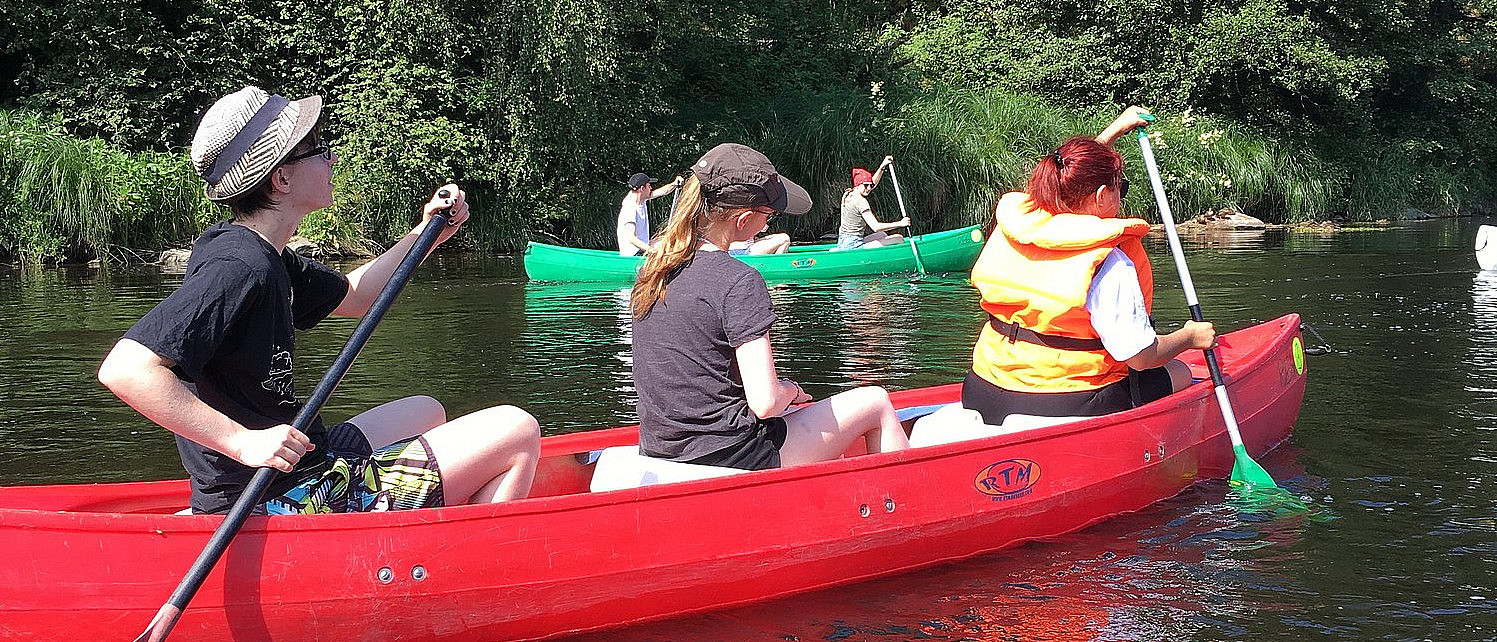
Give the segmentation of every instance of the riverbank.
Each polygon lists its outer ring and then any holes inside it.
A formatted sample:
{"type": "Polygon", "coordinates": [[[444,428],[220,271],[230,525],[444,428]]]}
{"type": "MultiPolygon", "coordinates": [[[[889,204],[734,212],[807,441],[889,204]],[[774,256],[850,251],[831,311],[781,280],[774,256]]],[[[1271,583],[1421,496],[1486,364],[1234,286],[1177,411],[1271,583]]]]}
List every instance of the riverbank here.
{"type": "MultiPolygon", "coordinates": [[[[1055,106],[1035,97],[997,91],[963,91],[939,88],[917,94],[881,97],[877,103],[856,95],[820,95],[814,104],[776,104],[745,118],[725,137],[752,142],[810,190],[818,205],[810,214],[781,222],[794,239],[814,239],[837,225],[835,206],[845,185],[845,168],[868,163],[855,150],[877,149],[894,153],[904,204],[887,188],[869,197],[875,211],[886,215],[907,208],[923,230],[952,229],[989,220],[991,204],[1001,191],[1024,184],[1034,160],[1071,134],[1099,130],[1113,115],[1111,107],[1088,112],[1055,106]],[[768,124],[786,110],[821,112],[828,117],[768,124]]],[[[75,138],[55,117],[0,111],[0,263],[36,265],[151,262],[164,251],[189,246],[199,230],[228,214],[226,210],[207,201],[183,151],[133,153],[94,138],[75,138]]],[[[1391,218],[1389,212],[1467,213],[1486,186],[1467,186],[1465,193],[1445,192],[1433,203],[1416,201],[1411,192],[1370,209],[1347,178],[1359,172],[1222,121],[1187,113],[1163,116],[1150,130],[1172,206],[1180,218],[1229,210],[1249,215],[1269,224],[1361,223],[1391,218]]],[[[535,235],[570,246],[605,247],[612,243],[614,216],[623,187],[595,176],[561,177],[531,190],[504,189],[480,171],[454,177],[469,193],[475,216],[457,242],[464,250],[519,251],[535,235]]],[[[368,163],[391,150],[339,139],[330,133],[340,159],[335,168],[335,206],[309,215],[299,231],[318,256],[370,256],[397,240],[414,222],[427,185],[416,180],[371,186],[368,163]]],[[[1125,212],[1157,220],[1151,193],[1140,189],[1125,201],[1125,212]]],[[[1137,147],[1120,140],[1118,147],[1136,184],[1145,181],[1137,147]]],[[[699,154],[698,143],[683,138],[668,156],[686,160],[699,154]]],[[[660,229],[669,205],[662,198],[652,207],[653,228],[660,229]]],[[[1417,179],[1426,168],[1389,176],[1394,183],[1417,179]]]]}

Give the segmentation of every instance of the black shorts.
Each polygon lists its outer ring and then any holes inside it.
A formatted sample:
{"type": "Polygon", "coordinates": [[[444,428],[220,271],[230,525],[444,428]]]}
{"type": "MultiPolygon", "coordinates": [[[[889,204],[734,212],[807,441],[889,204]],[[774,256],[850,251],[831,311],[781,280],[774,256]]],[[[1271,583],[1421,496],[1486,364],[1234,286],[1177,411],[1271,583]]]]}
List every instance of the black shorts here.
{"type": "Polygon", "coordinates": [[[746,470],[761,470],[778,468],[782,465],[779,450],[784,444],[787,434],[787,425],[782,416],[759,420],[754,432],[744,441],[686,462],[695,464],[728,467],[746,470]]]}
{"type": "Polygon", "coordinates": [[[970,370],[964,381],[962,391],[962,404],[965,408],[978,411],[986,424],[1000,425],[1009,414],[1019,414],[1052,417],[1075,416],[1099,416],[1134,408],[1167,396],[1174,391],[1167,368],[1162,366],[1144,371],[1130,370],[1127,378],[1095,390],[1047,393],[1017,392],[998,387],[970,370]]]}

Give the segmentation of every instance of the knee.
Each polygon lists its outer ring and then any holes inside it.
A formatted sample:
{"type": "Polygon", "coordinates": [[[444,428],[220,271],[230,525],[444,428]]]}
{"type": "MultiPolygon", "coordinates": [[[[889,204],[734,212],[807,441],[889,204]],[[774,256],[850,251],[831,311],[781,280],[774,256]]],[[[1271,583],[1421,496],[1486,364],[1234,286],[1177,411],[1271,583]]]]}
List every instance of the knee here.
{"type": "Polygon", "coordinates": [[[1172,360],[1166,364],[1166,370],[1170,376],[1172,388],[1172,392],[1178,392],[1190,386],[1194,380],[1188,365],[1178,360],[1172,360]]]}
{"type": "Polygon", "coordinates": [[[859,406],[874,409],[880,409],[886,406],[891,406],[891,402],[887,391],[883,388],[879,386],[863,386],[844,393],[852,396],[859,406]]]}
{"type": "Polygon", "coordinates": [[[505,405],[485,409],[477,413],[484,429],[497,441],[518,446],[522,452],[539,453],[540,431],[538,421],[526,411],[515,406],[505,405]]]}

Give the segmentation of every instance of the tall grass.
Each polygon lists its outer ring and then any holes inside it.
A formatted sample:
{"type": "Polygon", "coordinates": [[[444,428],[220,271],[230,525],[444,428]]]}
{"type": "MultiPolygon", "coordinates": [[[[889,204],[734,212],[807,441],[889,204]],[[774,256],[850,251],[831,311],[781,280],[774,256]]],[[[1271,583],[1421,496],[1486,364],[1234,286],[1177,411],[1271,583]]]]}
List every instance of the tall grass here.
{"type": "MultiPolygon", "coordinates": [[[[1117,115],[1115,110],[1080,112],[1059,107],[1035,97],[1003,92],[935,89],[903,96],[842,94],[791,98],[776,106],[777,117],[749,129],[783,173],[809,186],[818,205],[811,214],[790,223],[799,237],[835,230],[841,193],[849,184],[850,167],[874,168],[884,154],[892,154],[904,197],[918,233],[989,221],[994,200],[1004,192],[1023,188],[1035,163],[1072,135],[1095,135],[1117,115]]],[[[1226,123],[1185,114],[1168,117],[1150,127],[1165,187],[1178,216],[1192,216],[1228,207],[1274,222],[1294,222],[1330,218],[1340,207],[1345,174],[1339,168],[1226,123]]],[[[1157,220],[1157,212],[1135,140],[1125,135],[1115,145],[1127,161],[1127,172],[1136,187],[1124,205],[1128,212],[1157,220]]],[[[869,200],[883,220],[898,218],[898,205],[887,179],[869,200]]]]}
{"type": "Polygon", "coordinates": [[[0,255],[30,264],[129,255],[132,249],[153,249],[188,238],[212,217],[220,215],[205,198],[185,156],[156,153],[128,154],[97,139],[78,139],[67,134],[57,121],[22,112],[0,111],[0,255]]]}

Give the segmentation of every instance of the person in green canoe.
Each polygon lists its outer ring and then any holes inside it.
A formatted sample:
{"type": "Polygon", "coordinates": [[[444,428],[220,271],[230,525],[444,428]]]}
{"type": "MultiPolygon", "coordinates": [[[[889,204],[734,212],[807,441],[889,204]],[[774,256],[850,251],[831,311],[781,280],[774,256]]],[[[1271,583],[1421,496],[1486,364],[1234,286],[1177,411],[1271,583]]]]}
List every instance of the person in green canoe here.
{"type": "Polygon", "coordinates": [[[362,317],[373,303],[436,210],[450,208],[452,215],[437,242],[448,240],[470,216],[465,194],[453,184],[425,204],[423,221],[385,253],[346,275],[285,247],[307,214],[332,205],[332,172],[337,156],[319,134],[322,99],[316,95],[293,101],[250,86],[218,100],[203,116],[191,146],[191,159],[210,200],[228,207],[233,218],[210,226],[195,242],[182,285],[129,329],[101,364],[97,378],[124,402],[176,435],[178,450],[190,478],[193,513],[226,513],[260,467],[282,470],[255,510],[259,513],[365,512],[518,499],[528,494],[540,456],[537,420],[513,405],[488,408],[449,421],[441,404],[429,396],[412,396],[385,403],[330,427],[315,419],[304,433],[290,424],[301,408],[294,385],[295,329],[309,329],[330,315],[362,317]]]}
{"type": "Polygon", "coordinates": [[[635,173],[628,181],[630,190],[622,200],[616,223],[616,234],[620,256],[633,256],[643,253],[647,253],[652,249],[648,213],[648,201],[669,194],[681,186],[683,179],[679,176],[671,183],[656,189],[652,185],[658,180],[644,173],[635,173]]]}
{"type": "Polygon", "coordinates": [[[631,295],[633,364],[642,455],[682,462],[758,470],[837,458],[860,436],[870,453],[906,449],[909,442],[886,392],[878,387],[859,387],[794,410],[791,406],[812,401],[797,383],[777,375],[769,332],[777,317],[761,273],[725,252],[732,242],[751,239],[765,228],[768,218],[776,213],[805,214],[812,206],[806,190],[780,175],[764,154],[743,145],[727,142],[708,151],[693,167],[667,226],[641,268],[631,295]]]}
{"type": "Polygon", "coordinates": [[[840,223],[838,231],[837,249],[841,250],[861,248],[872,248],[898,244],[904,241],[904,237],[887,231],[909,226],[910,220],[906,217],[887,223],[879,221],[872,211],[867,197],[880,181],[883,173],[893,162],[893,156],[886,156],[875,173],[871,173],[862,168],[852,168],[852,186],[845,190],[840,205],[840,223]]]}

